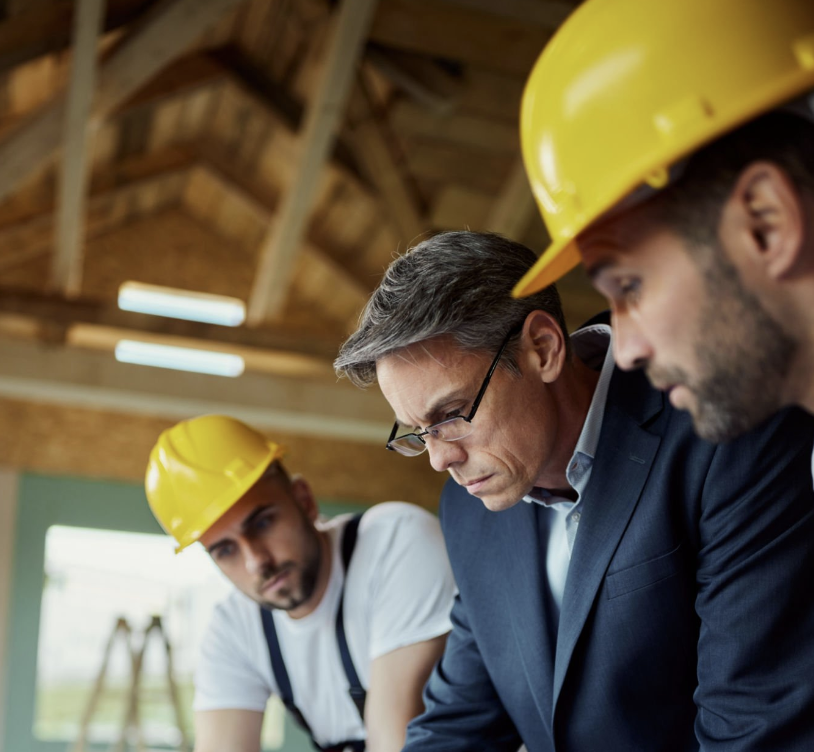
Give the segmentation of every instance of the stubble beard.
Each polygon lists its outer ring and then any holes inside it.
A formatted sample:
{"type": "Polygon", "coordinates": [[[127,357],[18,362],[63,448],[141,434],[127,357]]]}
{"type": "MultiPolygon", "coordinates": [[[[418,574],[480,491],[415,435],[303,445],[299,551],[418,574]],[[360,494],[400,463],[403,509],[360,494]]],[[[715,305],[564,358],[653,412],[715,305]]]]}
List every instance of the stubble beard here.
{"type": "Polygon", "coordinates": [[[308,531],[308,545],[301,565],[297,565],[292,562],[285,563],[278,567],[270,567],[262,572],[262,576],[257,589],[259,593],[263,586],[284,571],[291,570],[290,584],[277,592],[273,600],[260,597],[260,604],[270,610],[291,611],[310,601],[315,591],[322,562],[322,551],[317,531],[310,527],[308,531]]]}
{"type": "Polygon", "coordinates": [[[783,407],[781,395],[798,345],[769,314],[754,295],[744,288],[735,269],[722,256],[723,250],[718,248],[713,250],[704,266],[705,304],[699,315],[695,356],[700,376],[693,380],[680,366],[667,369],[648,368],[648,376],[657,383],[680,384],[686,386],[695,397],[695,404],[689,408],[696,433],[703,439],[715,443],[729,441],[754,428],[783,407]]]}

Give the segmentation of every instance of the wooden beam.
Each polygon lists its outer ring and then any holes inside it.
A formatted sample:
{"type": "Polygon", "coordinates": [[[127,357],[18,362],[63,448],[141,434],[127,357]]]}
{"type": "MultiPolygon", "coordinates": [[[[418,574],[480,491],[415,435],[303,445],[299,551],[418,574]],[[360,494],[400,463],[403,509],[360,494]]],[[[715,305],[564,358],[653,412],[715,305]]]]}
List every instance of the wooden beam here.
{"type": "Polygon", "coordinates": [[[573,11],[575,6],[574,2],[564,2],[560,0],[501,0],[497,2],[493,0],[441,0],[447,4],[458,6],[463,9],[480,11],[553,30],[557,28],[573,11]]]}
{"type": "Polygon", "coordinates": [[[422,55],[386,48],[376,44],[367,44],[366,61],[391,82],[402,90],[423,107],[437,114],[446,114],[454,108],[464,85],[463,76],[457,71],[452,71],[437,60],[422,55]]]}
{"type": "Polygon", "coordinates": [[[116,330],[134,337],[173,338],[212,344],[218,347],[276,352],[330,363],[335,355],[338,343],[310,329],[298,329],[290,327],[272,326],[256,329],[226,327],[123,311],[114,304],[87,300],[67,301],[59,296],[8,290],[1,290],[0,295],[0,333],[16,338],[35,339],[63,344],[69,337],[68,330],[74,327],[86,326],[104,330],[116,330]]]}
{"type": "Polygon", "coordinates": [[[98,39],[106,0],[77,0],[74,17],[73,48],[61,169],[58,186],[58,216],[56,226],[56,251],[52,262],[51,285],[70,297],[78,295],[81,285],[84,233],[84,215],[88,178],[89,155],[91,140],[89,121],[95,86],[98,39]]]}
{"type": "Polygon", "coordinates": [[[435,0],[388,0],[380,4],[370,31],[370,40],[381,45],[479,66],[484,68],[526,76],[551,35],[551,29],[495,13],[491,8],[501,6],[501,2],[488,3],[489,12],[481,9],[464,12],[452,3],[435,0]]]}
{"type": "Polygon", "coordinates": [[[125,328],[74,323],[67,327],[65,341],[69,346],[113,353],[118,342],[124,339],[152,344],[191,349],[197,349],[240,356],[244,361],[246,371],[298,378],[336,380],[331,358],[320,358],[299,353],[265,349],[252,346],[167,334],[148,333],[125,328]]]}
{"type": "MultiPolygon", "coordinates": [[[[264,107],[283,127],[292,132],[299,132],[304,118],[305,107],[298,97],[281,84],[269,77],[267,71],[259,67],[244,54],[242,50],[232,45],[227,46],[205,53],[210,59],[221,66],[229,81],[264,107]]],[[[362,178],[358,165],[354,159],[351,149],[340,134],[332,147],[330,158],[335,165],[342,170],[347,177],[358,180],[362,178]]]]}
{"type": "MultiPolygon", "coordinates": [[[[155,211],[180,202],[189,170],[166,170],[158,175],[144,178],[102,193],[95,194],[87,203],[87,211],[85,217],[85,239],[94,238],[133,217],[138,208],[146,203],[155,211]]],[[[56,222],[53,214],[45,213],[21,222],[3,226],[0,230],[0,272],[7,270],[52,252],[56,222]]]]}
{"type": "MultiPolygon", "coordinates": [[[[274,212],[275,203],[269,197],[267,191],[258,191],[248,182],[237,178],[232,171],[221,171],[215,163],[205,163],[194,169],[184,195],[185,205],[196,218],[226,236],[241,242],[259,226],[273,230],[281,220],[274,212]],[[230,221],[225,208],[241,217],[243,221],[237,223],[230,221]]],[[[306,237],[301,240],[298,258],[302,279],[297,291],[349,326],[354,322],[370,291],[363,283],[334,261],[331,257],[306,237]],[[327,300],[323,292],[327,289],[331,289],[331,295],[327,300]]],[[[290,280],[296,279],[293,268],[290,280]]]]}
{"type": "MultiPolygon", "coordinates": [[[[160,4],[139,29],[121,43],[100,67],[98,92],[93,107],[93,118],[102,119],[128,98],[171,60],[180,55],[197,38],[228,11],[239,4],[243,0],[173,0],[160,4]]],[[[0,200],[4,199],[24,180],[49,160],[61,143],[66,103],[64,92],[32,116],[0,144],[0,164],[4,164],[0,176],[0,200]]]]}
{"type": "Polygon", "coordinates": [[[503,235],[517,241],[521,241],[536,209],[522,159],[518,158],[508,178],[493,204],[487,218],[486,225],[487,230],[503,235]]]}
{"type": "MultiPolygon", "coordinates": [[[[90,178],[90,196],[95,198],[104,193],[135,183],[155,177],[167,176],[172,173],[179,173],[193,166],[199,157],[197,144],[176,144],[157,151],[123,158],[100,168],[90,178]]],[[[0,236],[7,232],[14,232],[14,225],[23,226],[27,223],[39,220],[56,211],[56,203],[53,191],[39,193],[34,197],[26,197],[24,201],[17,201],[17,194],[0,205],[0,236]]],[[[4,245],[0,242],[0,258],[4,245]]]]}
{"type": "Polygon", "coordinates": [[[404,170],[395,154],[394,139],[383,116],[377,113],[362,79],[352,98],[351,108],[358,119],[351,129],[350,139],[356,158],[369,182],[377,188],[392,222],[398,230],[398,239],[408,246],[427,230],[429,223],[417,200],[414,188],[408,184],[404,170]]]}
{"type": "MultiPolygon", "coordinates": [[[[0,73],[4,73],[17,66],[41,56],[61,51],[70,45],[71,21],[76,0],[55,0],[46,4],[40,3],[20,13],[15,14],[0,23],[0,73]]],[[[104,32],[112,31],[135,20],[154,4],[157,0],[108,0],[103,25],[104,32]]]]}
{"type": "Polygon", "coordinates": [[[252,326],[278,314],[283,306],[306,223],[329,152],[342,118],[356,66],[361,56],[376,0],[343,0],[339,9],[319,85],[308,108],[302,136],[299,168],[294,183],[286,194],[277,221],[261,245],[259,266],[249,303],[248,321],[252,326]]]}
{"type": "Polygon", "coordinates": [[[140,28],[115,49],[100,71],[98,95],[94,107],[94,116],[105,117],[163,69],[171,61],[186,52],[187,48],[200,37],[229,11],[241,4],[245,0],[165,0],[143,23],[140,28]]]}
{"type": "Polygon", "coordinates": [[[454,144],[490,152],[515,153],[519,150],[519,130],[516,124],[456,111],[443,114],[437,114],[420,106],[415,102],[403,100],[393,106],[390,115],[390,121],[395,131],[406,138],[415,138],[449,142],[454,144]]]}
{"type": "MultiPolygon", "coordinates": [[[[262,237],[272,222],[278,205],[278,196],[265,185],[251,180],[234,169],[225,157],[205,142],[170,147],[141,159],[130,159],[94,176],[87,215],[87,237],[95,238],[127,220],[129,216],[121,207],[136,207],[148,203],[154,211],[179,203],[207,227],[245,245],[248,238],[262,237]]],[[[333,295],[329,301],[322,301],[344,325],[354,320],[370,291],[371,280],[358,278],[334,261],[314,239],[305,239],[301,262],[319,279],[329,279],[333,295]]],[[[51,253],[54,222],[51,206],[43,206],[41,213],[18,222],[3,223],[0,227],[0,273],[51,253]]],[[[316,303],[320,299],[309,283],[300,291],[316,303]]],[[[302,336],[313,337],[314,331],[310,331],[302,336]]]]}
{"type": "Polygon", "coordinates": [[[28,342],[0,341],[0,396],[20,400],[179,419],[207,413],[230,414],[260,428],[275,429],[306,436],[317,436],[380,444],[392,423],[392,411],[378,390],[360,390],[344,382],[327,383],[244,372],[240,378],[232,379],[117,363],[109,354],[28,342]]]}

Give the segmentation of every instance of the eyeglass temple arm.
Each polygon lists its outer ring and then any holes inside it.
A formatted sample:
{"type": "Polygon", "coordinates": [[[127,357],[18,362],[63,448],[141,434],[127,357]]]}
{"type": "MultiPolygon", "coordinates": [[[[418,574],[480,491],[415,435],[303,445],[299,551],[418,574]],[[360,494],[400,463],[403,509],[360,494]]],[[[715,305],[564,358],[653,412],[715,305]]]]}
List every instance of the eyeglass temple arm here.
{"type": "Polygon", "coordinates": [[[512,337],[522,330],[523,324],[520,324],[509,331],[506,337],[493,361],[481,387],[476,397],[469,414],[465,420],[471,422],[483,397],[493,375],[502,357],[503,353],[512,337]]]}
{"type": "Polygon", "coordinates": [[[399,424],[397,420],[395,420],[391,433],[385,445],[387,449],[393,450],[390,444],[396,436],[399,424]]]}

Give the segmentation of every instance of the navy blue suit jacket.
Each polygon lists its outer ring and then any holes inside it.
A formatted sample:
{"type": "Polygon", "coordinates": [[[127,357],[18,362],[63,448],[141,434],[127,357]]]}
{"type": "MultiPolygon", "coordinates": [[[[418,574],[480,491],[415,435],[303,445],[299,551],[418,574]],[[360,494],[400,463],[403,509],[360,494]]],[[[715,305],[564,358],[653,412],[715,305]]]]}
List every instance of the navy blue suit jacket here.
{"type": "Polygon", "coordinates": [[[584,501],[564,593],[558,632],[547,629],[546,536],[537,522],[547,510],[523,502],[496,514],[450,480],[442,495],[440,514],[449,555],[460,592],[453,609],[453,626],[444,655],[425,689],[426,712],[410,725],[405,751],[517,750],[522,740],[531,752],[645,752],[688,750],[814,751],[814,506],[810,462],[814,421],[800,411],[789,410],[737,441],[716,447],[695,437],[688,414],[678,411],[638,373],[615,371],[610,386],[599,444],[584,501]]]}

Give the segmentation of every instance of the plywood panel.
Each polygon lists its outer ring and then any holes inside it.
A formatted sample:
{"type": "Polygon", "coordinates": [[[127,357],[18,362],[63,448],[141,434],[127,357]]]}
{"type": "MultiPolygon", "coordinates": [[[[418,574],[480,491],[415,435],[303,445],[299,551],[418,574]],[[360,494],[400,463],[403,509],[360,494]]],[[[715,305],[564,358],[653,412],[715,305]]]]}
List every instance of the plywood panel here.
{"type": "Polygon", "coordinates": [[[417,140],[408,144],[407,151],[407,162],[410,172],[419,178],[442,183],[453,183],[470,186],[472,189],[488,193],[498,193],[509,173],[513,162],[512,155],[508,154],[493,153],[461,148],[447,143],[424,140],[417,140]]]}
{"type": "Polygon", "coordinates": [[[214,234],[180,209],[168,209],[154,216],[130,223],[92,241],[87,248],[85,276],[86,289],[99,299],[114,299],[120,284],[129,279],[149,283],[222,294],[246,299],[253,275],[253,260],[240,246],[214,234]]]}
{"type": "Polygon", "coordinates": [[[434,228],[448,230],[458,230],[467,229],[477,231],[483,231],[487,229],[488,216],[493,200],[489,194],[478,192],[464,186],[454,185],[449,185],[441,191],[432,214],[432,224],[434,228]]]}
{"type": "Polygon", "coordinates": [[[149,133],[145,146],[146,150],[158,150],[166,147],[179,139],[180,124],[184,103],[183,98],[174,98],[158,104],[153,110],[149,128],[149,133]]]}
{"type": "Polygon", "coordinates": [[[520,105],[526,75],[513,76],[470,66],[465,73],[465,82],[456,101],[456,106],[459,111],[483,116],[516,125],[519,119],[520,105]]]}
{"type": "Polygon", "coordinates": [[[436,113],[410,101],[402,100],[391,111],[389,120],[392,126],[398,133],[407,138],[417,137],[449,142],[481,150],[515,154],[519,151],[519,136],[517,127],[512,123],[500,122],[473,115],[452,112],[446,115],[436,113]]]}
{"type": "Polygon", "coordinates": [[[47,55],[20,66],[11,73],[8,80],[8,115],[17,115],[29,112],[47,102],[56,91],[66,85],[68,68],[65,63],[66,56],[47,55]]]}
{"type": "Polygon", "coordinates": [[[478,10],[463,10],[451,3],[434,0],[382,0],[376,14],[370,36],[372,40],[384,45],[478,65],[485,68],[522,75],[529,71],[551,34],[551,30],[520,20],[478,10]]]}
{"type": "MultiPolygon", "coordinates": [[[[142,482],[149,452],[160,432],[172,425],[172,421],[83,409],[39,405],[21,401],[0,399],[0,423],[17,427],[14,432],[0,432],[0,465],[24,470],[96,478],[109,478],[142,482]]],[[[288,447],[286,463],[292,472],[300,472],[309,480],[319,498],[375,503],[386,500],[406,500],[432,507],[436,505],[445,476],[432,471],[425,457],[407,459],[378,447],[338,440],[320,440],[279,433],[271,437],[288,447]]]]}

